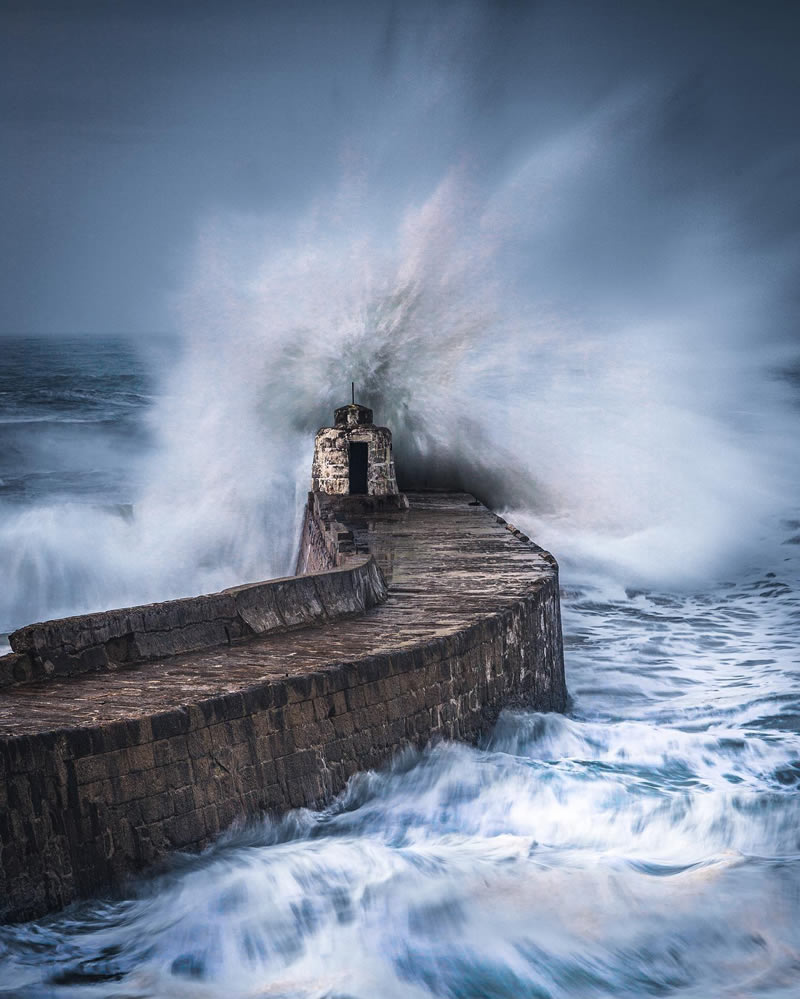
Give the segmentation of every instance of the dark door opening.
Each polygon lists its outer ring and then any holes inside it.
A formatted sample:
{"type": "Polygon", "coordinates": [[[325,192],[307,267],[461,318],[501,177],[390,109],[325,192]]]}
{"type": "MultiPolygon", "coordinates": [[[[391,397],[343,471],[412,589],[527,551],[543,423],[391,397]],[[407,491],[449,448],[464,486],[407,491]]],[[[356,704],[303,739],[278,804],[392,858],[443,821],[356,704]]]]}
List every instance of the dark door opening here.
{"type": "Polygon", "coordinates": [[[349,494],[354,495],[366,495],[368,491],[367,481],[368,463],[368,444],[360,442],[349,442],[349,494]]]}

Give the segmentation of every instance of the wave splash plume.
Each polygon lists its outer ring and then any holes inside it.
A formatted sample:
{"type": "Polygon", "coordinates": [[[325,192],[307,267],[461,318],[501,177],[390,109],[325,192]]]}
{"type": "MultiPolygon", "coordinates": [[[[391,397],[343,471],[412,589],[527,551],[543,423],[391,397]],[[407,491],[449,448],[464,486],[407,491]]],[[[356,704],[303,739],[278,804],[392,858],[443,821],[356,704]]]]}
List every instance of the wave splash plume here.
{"type": "Polygon", "coordinates": [[[298,204],[208,212],[174,306],[181,332],[175,345],[48,348],[39,360],[9,354],[0,379],[0,533],[0,631],[56,615],[207,591],[289,571],[309,475],[313,433],[349,395],[349,383],[395,435],[399,475],[405,485],[462,487],[475,492],[557,555],[562,568],[569,716],[506,713],[480,748],[442,744],[401,758],[386,772],[358,775],[330,808],[232,831],[202,856],[183,858],[114,899],[87,901],[37,923],[0,929],[0,996],[390,998],[796,997],[800,966],[800,696],[797,474],[798,390],[794,286],[799,253],[786,205],[794,205],[794,151],[771,122],[790,77],[772,19],[727,8],[724,57],[713,24],[684,6],[616,20],[597,8],[541,3],[528,18],[514,5],[458,5],[387,31],[387,62],[352,116],[336,169],[323,169],[298,204]],[[780,80],[752,61],[755,49],[772,52],[780,80]]]}
{"type": "MultiPolygon", "coordinates": [[[[645,62],[604,19],[543,6],[537,16],[464,3],[447,12],[392,24],[381,70],[360,113],[348,118],[337,163],[326,161],[313,188],[284,206],[207,212],[185,267],[184,291],[174,300],[179,337],[173,350],[142,344],[126,404],[139,414],[138,438],[119,441],[106,422],[70,464],[100,472],[94,496],[67,477],[59,445],[65,426],[41,425],[36,440],[63,479],[61,491],[33,483],[21,504],[0,499],[0,561],[12,582],[0,595],[0,631],[44,617],[195,593],[288,571],[308,478],[311,438],[356,382],[359,396],[395,432],[401,474],[408,483],[464,485],[497,506],[522,511],[544,544],[628,583],[684,585],[724,573],[796,485],[797,386],[790,290],[798,251],[785,232],[788,151],[750,102],[734,66],[721,57],[706,62],[702,81],[690,74],[686,60],[706,58],[707,24],[686,24],[686,11],[663,27],[659,56],[645,62]],[[568,40],[582,60],[580,75],[552,59],[568,40]],[[743,149],[738,139],[745,124],[762,145],[743,149]],[[127,509],[101,509],[110,490],[127,509]],[[765,191],[756,211],[745,190],[765,191]]],[[[0,392],[14,422],[42,418],[41,400],[19,396],[30,385],[31,357],[16,368],[11,357],[0,392]]],[[[110,370],[102,356],[73,374],[62,420],[99,417],[93,395],[80,407],[81,380],[110,370]]],[[[1,480],[33,445],[17,424],[1,480]]],[[[731,28],[730,53],[749,66],[745,31],[731,28]]],[[[628,12],[631,33],[657,30],[628,12]]]]}

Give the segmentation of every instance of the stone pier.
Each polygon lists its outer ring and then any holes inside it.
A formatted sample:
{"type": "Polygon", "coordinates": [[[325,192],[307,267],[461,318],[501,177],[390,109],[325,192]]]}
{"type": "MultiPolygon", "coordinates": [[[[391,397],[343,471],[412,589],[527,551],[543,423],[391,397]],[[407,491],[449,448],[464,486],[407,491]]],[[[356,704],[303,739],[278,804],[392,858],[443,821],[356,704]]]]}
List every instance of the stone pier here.
{"type": "Polygon", "coordinates": [[[318,571],[199,598],[33,625],[11,636],[13,655],[0,658],[0,903],[6,921],[38,916],[80,897],[107,891],[173,850],[199,850],[235,820],[327,803],[356,771],[382,766],[402,747],[441,738],[475,741],[490,728],[503,706],[562,712],[566,705],[556,561],[465,493],[411,493],[402,504],[380,499],[349,509],[346,496],[335,508],[313,496],[306,518],[301,567],[318,571]]]}

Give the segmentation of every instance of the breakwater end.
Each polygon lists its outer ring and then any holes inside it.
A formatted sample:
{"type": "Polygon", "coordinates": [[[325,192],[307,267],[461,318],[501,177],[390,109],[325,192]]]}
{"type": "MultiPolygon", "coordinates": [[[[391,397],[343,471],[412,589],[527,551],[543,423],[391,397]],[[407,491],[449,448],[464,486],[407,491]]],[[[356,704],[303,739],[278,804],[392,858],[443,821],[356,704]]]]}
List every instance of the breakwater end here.
{"type": "Polygon", "coordinates": [[[439,738],[477,740],[507,705],[561,711],[566,705],[557,567],[554,559],[465,493],[413,493],[358,503],[312,494],[306,514],[300,559],[320,571],[194,599],[31,626],[15,634],[16,651],[0,664],[13,678],[0,693],[0,891],[5,920],[35,917],[80,897],[103,892],[172,851],[201,849],[235,820],[328,802],[355,772],[384,764],[401,748],[439,738]],[[211,633],[186,616],[204,613],[214,622],[211,633]],[[229,634],[234,621],[242,633],[229,634]]]}

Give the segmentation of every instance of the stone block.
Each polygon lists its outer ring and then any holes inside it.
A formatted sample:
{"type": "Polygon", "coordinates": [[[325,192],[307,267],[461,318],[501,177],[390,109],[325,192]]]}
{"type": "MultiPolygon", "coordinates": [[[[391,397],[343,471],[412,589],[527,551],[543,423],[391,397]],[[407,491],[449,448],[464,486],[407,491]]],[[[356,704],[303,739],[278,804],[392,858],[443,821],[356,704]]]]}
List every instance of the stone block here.
{"type": "Polygon", "coordinates": [[[153,716],[151,720],[154,740],[166,739],[187,733],[189,726],[189,715],[187,710],[183,708],[176,709],[153,716]]]}

